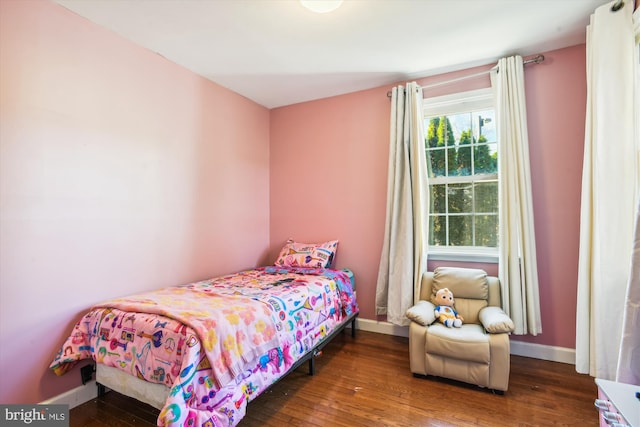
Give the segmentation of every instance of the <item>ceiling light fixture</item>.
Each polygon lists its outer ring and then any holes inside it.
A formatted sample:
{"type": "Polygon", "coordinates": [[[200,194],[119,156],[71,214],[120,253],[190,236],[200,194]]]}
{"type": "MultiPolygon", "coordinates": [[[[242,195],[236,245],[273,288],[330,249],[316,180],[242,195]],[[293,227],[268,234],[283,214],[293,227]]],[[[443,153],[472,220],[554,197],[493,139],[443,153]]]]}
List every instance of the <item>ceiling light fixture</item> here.
{"type": "Polygon", "coordinates": [[[328,13],[333,11],[340,7],[344,0],[300,0],[300,3],[306,8],[316,13],[328,13]]]}

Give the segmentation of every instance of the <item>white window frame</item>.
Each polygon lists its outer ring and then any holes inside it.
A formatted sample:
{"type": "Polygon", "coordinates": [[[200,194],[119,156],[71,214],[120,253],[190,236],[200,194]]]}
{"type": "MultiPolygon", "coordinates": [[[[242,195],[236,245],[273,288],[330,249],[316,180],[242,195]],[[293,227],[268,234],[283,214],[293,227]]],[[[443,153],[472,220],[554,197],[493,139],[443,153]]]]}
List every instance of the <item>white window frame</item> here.
{"type": "MultiPolygon", "coordinates": [[[[486,88],[470,91],[457,93],[443,96],[427,98],[423,99],[423,114],[425,119],[436,116],[444,116],[489,109],[496,109],[494,94],[492,88],[486,88]]],[[[430,246],[428,259],[435,260],[498,263],[499,249],[475,246],[450,246],[446,247],[440,246],[430,246]]],[[[454,184],[458,177],[436,178],[436,180],[454,184]]],[[[496,180],[500,181],[499,173],[488,175],[487,179],[496,180]]],[[[434,179],[430,179],[430,184],[434,183],[434,179]]]]}

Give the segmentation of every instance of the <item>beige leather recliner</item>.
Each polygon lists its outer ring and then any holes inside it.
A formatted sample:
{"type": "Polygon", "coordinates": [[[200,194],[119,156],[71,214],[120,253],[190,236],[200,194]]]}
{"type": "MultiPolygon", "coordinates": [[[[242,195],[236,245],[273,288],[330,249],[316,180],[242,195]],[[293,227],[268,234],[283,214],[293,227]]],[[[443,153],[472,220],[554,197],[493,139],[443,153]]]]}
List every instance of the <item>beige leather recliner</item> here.
{"type": "Polygon", "coordinates": [[[510,368],[510,353],[509,334],[514,328],[513,321],[502,311],[500,284],[497,277],[487,276],[485,271],[476,269],[440,267],[423,275],[418,302],[407,311],[407,317],[411,320],[409,332],[410,362],[410,369],[415,376],[430,375],[452,379],[488,388],[503,394],[508,388],[510,368]],[[432,302],[437,291],[442,288],[448,288],[454,294],[455,310],[464,318],[461,328],[448,327],[437,321],[434,314],[435,306],[432,302]]]}

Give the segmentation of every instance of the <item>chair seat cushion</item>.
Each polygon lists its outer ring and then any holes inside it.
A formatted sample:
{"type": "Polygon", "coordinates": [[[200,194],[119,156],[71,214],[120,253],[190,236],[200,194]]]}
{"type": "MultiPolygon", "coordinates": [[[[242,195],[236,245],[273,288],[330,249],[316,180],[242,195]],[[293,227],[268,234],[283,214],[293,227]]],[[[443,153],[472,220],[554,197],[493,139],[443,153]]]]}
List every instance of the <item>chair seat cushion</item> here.
{"type": "Polygon", "coordinates": [[[426,328],[426,353],[457,359],[489,364],[490,360],[490,348],[489,337],[485,332],[482,326],[475,324],[464,324],[459,328],[450,328],[438,323],[426,328]]]}

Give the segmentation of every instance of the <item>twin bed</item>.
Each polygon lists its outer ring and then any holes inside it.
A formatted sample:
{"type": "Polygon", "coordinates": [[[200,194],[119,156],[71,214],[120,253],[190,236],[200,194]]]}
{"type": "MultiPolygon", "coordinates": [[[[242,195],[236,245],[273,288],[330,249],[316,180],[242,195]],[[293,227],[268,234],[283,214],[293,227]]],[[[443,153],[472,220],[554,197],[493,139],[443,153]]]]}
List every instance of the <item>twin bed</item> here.
{"type": "Polygon", "coordinates": [[[349,323],[354,333],[358,308],[355,298],[353,276],[349,270],[329,269],[337,246],[337,240],[318,245],[308,245],[290,242],[284,247],[274,266],[262,267],[195,283],[110,300],[95,306],[79,321],[50,366],[59,376],[70,370],[79,360],[91,358],[96,361],[96,378],[101,393],[107,387],[161,409],[157,425],[178,426],[234,426],[243,418],[249,402],[285,375],[307,361],[313,375],[313,356],[349,323]]]}

